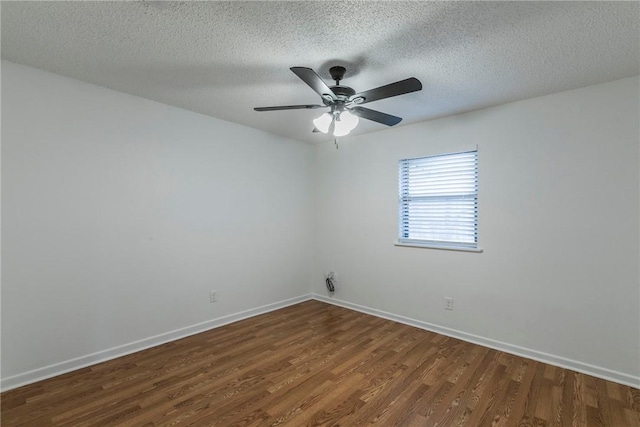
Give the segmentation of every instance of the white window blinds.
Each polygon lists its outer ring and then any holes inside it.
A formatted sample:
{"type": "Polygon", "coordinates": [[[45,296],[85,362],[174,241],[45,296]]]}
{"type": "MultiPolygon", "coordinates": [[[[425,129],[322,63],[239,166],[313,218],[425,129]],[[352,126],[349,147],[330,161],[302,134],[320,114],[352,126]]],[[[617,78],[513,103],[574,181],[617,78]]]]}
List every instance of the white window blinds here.
{"type": "Polygon", "coordinates": [[[415,243],[446,247],[477,248],[477,207],[478,181],[477,150],[474,151],[400,160],[399,165],[399,243],[415,243]]]}

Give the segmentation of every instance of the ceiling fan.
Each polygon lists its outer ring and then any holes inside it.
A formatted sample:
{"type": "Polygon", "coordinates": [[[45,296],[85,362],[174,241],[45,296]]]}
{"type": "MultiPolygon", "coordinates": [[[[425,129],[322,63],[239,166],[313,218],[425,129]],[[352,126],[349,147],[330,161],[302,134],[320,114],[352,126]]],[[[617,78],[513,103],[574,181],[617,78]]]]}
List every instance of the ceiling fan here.
{"type": "Polygon", "coordinates": [[[402,118],[367,108],[361,107],[361,105],[375,101],[421,90],[422,86],[421,82],[413,77],[373,89],[358,93],[350,87],[341,85],[346,69],[341,66],[332,66],[329,71],[332,78],[337,83],[333,86],[328,86],[311,68],[303,67],[293,67],[289,69],[321,96],[323,105],[317,104],[264,107],[253,108],[257,111],[269,111],[303,109],[331,108],[329,112],[323,114],[314,120],[314,132],[330,133],[337,137],[346,135],[357,126],[359,118],[371,120],[389,126],[393,126],[399,123],[402,118]]]}

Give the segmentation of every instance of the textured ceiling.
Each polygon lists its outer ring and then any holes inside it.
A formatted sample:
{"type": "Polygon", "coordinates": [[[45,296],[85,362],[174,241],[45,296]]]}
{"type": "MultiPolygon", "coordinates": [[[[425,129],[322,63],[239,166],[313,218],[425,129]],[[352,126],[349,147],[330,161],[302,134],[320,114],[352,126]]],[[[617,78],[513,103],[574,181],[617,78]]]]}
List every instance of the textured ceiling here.
{"type": "MultiPolygon", "coordinates": [[[[423,91],[372,103],[366,107],[403,117],[402,125],[489,106],[640,74],[640,2],[327,2],[317,1],[283,2],[272,1],[258,2],[1,2],[2,58],[95,84],[304,141],[327,141],[327,135],[311,134],[312,120],[321,110],[254,112],[254,106],[318,103],[320,98],[288,69],[292,66],[311,67],[329,82],[328,66],[339,64],[347,66],[344,84],[361,91],[413,76],[423,81],[423,91]]],[[[362,120],[354,133],[372,132],[387,128],[377,123],[362,120]]]]}

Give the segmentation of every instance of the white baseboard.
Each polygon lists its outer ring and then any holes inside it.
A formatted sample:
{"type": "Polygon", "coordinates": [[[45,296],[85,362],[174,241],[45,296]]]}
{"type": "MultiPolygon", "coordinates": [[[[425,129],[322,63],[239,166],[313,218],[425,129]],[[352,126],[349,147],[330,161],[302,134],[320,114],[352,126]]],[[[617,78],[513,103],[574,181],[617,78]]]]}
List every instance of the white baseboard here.
{"type": "Polygon", "coordinates": [[[449,328],[375,309],[338,299],[317,294],[312,294],[312,298],[317,300],[393,321],[426,330],[511,354],[546,363],[555,366],[575,371],[628,386],[640,389],[640,377],[635,376],[570,359],[518,346],[449,328]]]}
{"type": "Polygon", "coordinates": [[[2,392],[49,378],[143,350],[232,323],[312,299],[311,294],[296,297],[214,319],[126,344],[57,363],[2,379],[0,383],[0,388],[2,392]]]}
{"type": "Polygon", "coordinates": [[[312,299],[328,303],[412,326],[497,350],[579,372],[632,387],[640,389],[640,377],[634,376],[562,357],[498,341],[414,319],[375,309],[338,299],[317,294],[308,294],[232,314],[123,345],[47,366],[5,378],[0,381],[0,391],[5,391],[29,384],[136,352],[252,317],[312,299]]]}

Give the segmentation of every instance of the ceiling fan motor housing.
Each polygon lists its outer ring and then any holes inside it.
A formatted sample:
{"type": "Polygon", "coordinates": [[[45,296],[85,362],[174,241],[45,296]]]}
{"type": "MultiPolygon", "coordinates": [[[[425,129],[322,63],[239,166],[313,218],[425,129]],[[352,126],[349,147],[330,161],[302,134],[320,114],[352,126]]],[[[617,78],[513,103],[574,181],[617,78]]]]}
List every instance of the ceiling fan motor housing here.
{"type": "Polygon", "coordinates": [[[336,81],[336,85],[330,87],[330,88],[337,99],[333,100],[325,99],[325,104],[328,105],[338,104],[341,105],[345,104],[349,99],[352,96],[356,93],[355,90],[350,87],[340,85],[340,81],[342,80],[346,71],[345,67],[339,66],[332,66],[329,71],[331,75],[332,79],[336,81]]]}
{"type": "Polygon", "coordinates": [[[356,93],[355,90],[350,87],[339,85],[335,85],[337,86],[331,86],[330,88],[335,95],[338,101],[343,102],[347,102],[349,97],[350,97],[356,93]]]}

